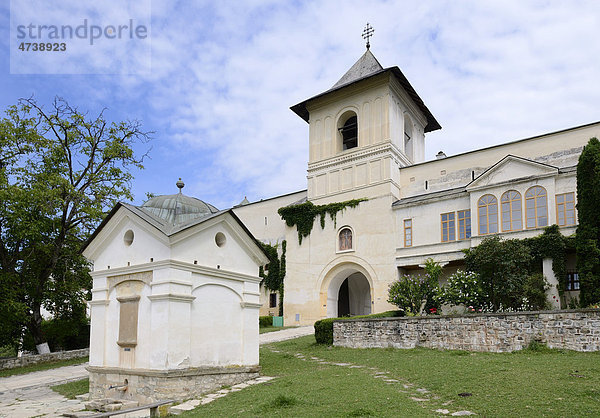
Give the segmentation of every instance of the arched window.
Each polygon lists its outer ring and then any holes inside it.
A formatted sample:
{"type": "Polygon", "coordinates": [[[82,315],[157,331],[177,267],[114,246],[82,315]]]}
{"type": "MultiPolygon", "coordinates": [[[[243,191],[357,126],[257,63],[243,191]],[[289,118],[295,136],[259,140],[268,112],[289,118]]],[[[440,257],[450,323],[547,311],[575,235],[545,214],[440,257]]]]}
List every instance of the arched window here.
{"type": "Polygon", "coordinates": [[[526,203],[526,227],[529,228],[543,227],[548,225],[547,204],[547,194],[545,189],[540,186],[534,186],[527,190],[525,197],[526,203]]]}
{"type": "Polygon", "coordinates": [[[496,233],[498,232],[498,210],[497,199],[492,195],[484,195],[479,199],[478,204],[479,232],[480,235],[496,233]]]}
{"type": "Polygon", "coordinates": [[[353,248],[352,237],[352,232],[350,228],[344,228],[340,231],[339,236],[339,250],[341,251],[350,250],[353,248]]]}
{"type": "Polygon", "coordinates": [[[504,232],[522,230],[522,217],[521,194],[514,190],[509,190],[501,196],[502,229],[504,232]]]}
{"type": "Polygon", "coordinates": [[[351,116],[346,119],[342,126],[338,128],[342,138],[342,150],[345,150],[357,147],[358,145],[358,127],[357,118],[356,114],[350,112],[351,116]]]}

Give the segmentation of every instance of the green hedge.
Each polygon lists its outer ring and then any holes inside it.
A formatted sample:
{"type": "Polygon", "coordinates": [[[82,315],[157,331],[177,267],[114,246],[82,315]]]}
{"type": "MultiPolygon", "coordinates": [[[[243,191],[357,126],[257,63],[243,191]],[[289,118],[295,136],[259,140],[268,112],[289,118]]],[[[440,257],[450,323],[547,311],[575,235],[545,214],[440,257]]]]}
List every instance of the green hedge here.
{"type": "Polygon", "coordinates": [[[273,317],[271,316],[259,316],[259,326],[260,328],[273,326],[273,317]]]}
{"type": "Polygon", "coordinates": [[[320,344],[333,345],[333,322],[336,320],[352,319],[367,318],[375,318],[398,317],[404,316],[404,311],[398,310],[393,310],[391,311],[387,311],[375,314],[341,318],[327,318],[322,320],[316,321],[314,325],[316,342],[320,344]]]}

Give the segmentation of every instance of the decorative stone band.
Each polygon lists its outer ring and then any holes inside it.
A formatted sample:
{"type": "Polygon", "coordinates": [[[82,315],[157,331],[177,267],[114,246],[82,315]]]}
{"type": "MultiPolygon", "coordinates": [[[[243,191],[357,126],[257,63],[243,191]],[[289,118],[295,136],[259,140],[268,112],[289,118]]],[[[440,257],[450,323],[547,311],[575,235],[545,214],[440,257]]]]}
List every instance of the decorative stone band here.
{"type": "Polygon", "coordinates": [[[149,403],[164,399],[184,400],[215,391],[224,386],[230,386],[259,377],[260,366],[248,366],[208,367],[167,370],[129,369],[108,367],[87,366],[90,377],[90,400],[106,398],[121,398],[125,396],[129,399],[136,400],[143,403],[149,403]],[[120,391],[114,387],[119,387],[120,391]]]}
{"type": "Polygon", "coordinates": [[[253,308],[258,309],[262,307],[262,304],[260,303],[246,302],[242,301],[240,304],[242,308],[253,308]]]}
{"type": "Polygon", "coordinates": [[[93,300],[86,302],[91,306],[106,306],[108,305],[110,301],[107,299],[104,299],[100,300],[93,300]]]}
{"type": "Polygon", "coordinates": [[[142,273],[142,277],[146,280],[148,276],[145,273],[149,271],[156,270],[160,268],[174,268],[185,271],[189,271],[199,273],[211,277],[223,278],[238,281],[245,281],[259,283],[263,278],[256,276],[209,267],[171,259],[166,259],[137,265],[124,267],[118,267],[107,270],[97,270],[90,273],[92,278],[113,277],[137,274],[142,273]]]}
{"type": "Polygon", "coordinates": [[[140,296],[138,295],[134,296],[118,297],[117,296],[117,301],[119,301],[121,303],[133,302],[137,302],[140,300],[140,296]]]}
{"type": "Polygon", "coordinates": [[[316,171],[345,163],[349,161],[360,161],[380,154],[382,155],[391,151],[392,155],[398,160],[401,160],[406,165],[411,164],[397,147],[393,144],[389,142],[384,142],[386,143],[377,144],[364,148],[360,151],[356,151],[351,153],[346,153],[329,158],[328,159],[309,164],[308,171],[309,175],[316,171]]]}
{"type": "Polygon", "coordinates": [[[192,303],[195,298],[195,296],[183,294],[178,294],[168,293],[166,294],[149,295],[148,298],[153,301],[172,301],[181,302],[192,303]]]}

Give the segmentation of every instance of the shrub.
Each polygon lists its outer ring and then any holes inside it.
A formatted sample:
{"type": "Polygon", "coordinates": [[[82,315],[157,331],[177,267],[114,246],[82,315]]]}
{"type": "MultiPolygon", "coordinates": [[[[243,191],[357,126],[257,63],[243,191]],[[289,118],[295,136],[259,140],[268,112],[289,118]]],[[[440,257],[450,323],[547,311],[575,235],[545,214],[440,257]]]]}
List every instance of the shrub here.
{"type": "Polygon", "coordinates": [[[459,270],[450,276],[445,286],[440,291],[440,298],[446,303],[453,305],[464,305],[468,310],[481,311],[488,300],[487,294],[483,290],[479,276],[473,272],[459,270]]]}
{"type": "MultiPolygon", "coordinates": [[[[327,318],[315,322],[314,326],[315,332],[315,337],[317,344],[333,345],[333,322],[337,320],[348,319],[346,318],[327,318]]],[[[405,316],[403,311],[393,310],[395,311],[387,311],[375,314],[356,316],[352,319],[367,318],[376,318],[399,317],[405,316]]]]}
{"type": "Polygon", "coordinates": [[[314,326],[315,332],[315,337],[317,344],[333,345],[333,321],[341,318],[327,318],[315,322],[314,326]]]}
{"type": "Polygon", "coordinates": [[[273,317],[271,316],[259,316],[259,327],[263,328],[265,327],[269,327],[273,325],[273,317]]]}
{"type": "Polygon", "coordinates": [[[476,247],[465,250],[465,263],[467,270],[477,273],[480,279],[481,286],[488,299],[492,311],[509,310],[520,310],[523,304],[523,288],[529,274],[532,258],[529,248],[522,241],[515,239],[503,240],[499,237],[494,236],[486,238],[476,247]]]}
{"type": "Polygon", "coordinates": [[[9,345],[5,345],[7,346],[0,346],[0,358],[16,357],[17,353],[14,347],[9,345]]]}
{"type": "Polygon", "coordinates": [[[524,303],[527,307],[528,310],[542,310],[550,308],[546,295],[546,290],[550,287],[542,273],[537,273],[527,277],[524,283],[523,289],[524,303]]]}
{"type": "Polygon", "coordinates": [[[389,286],[388,293],[388,302],[395,305],[402,310],[408,313],[419,314],[423,304],[426,312],[433,310],[437,311],[440,304],[437,296],[439,287],[437,278],[433,277],[429,274],[412,276],[404,274],[389,286]]]}

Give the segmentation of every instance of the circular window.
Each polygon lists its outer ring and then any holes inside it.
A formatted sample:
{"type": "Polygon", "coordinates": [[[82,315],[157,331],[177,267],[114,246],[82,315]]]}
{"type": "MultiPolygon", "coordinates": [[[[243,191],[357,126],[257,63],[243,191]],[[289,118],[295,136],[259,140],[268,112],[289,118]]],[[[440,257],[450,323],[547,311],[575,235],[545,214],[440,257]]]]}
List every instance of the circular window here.
{"type": "Polygon", "coordinates": [[[127,230],[124,235],[124,242],[126,246],[130,246],[132,243],[134,239],[134,232],[131,230],[127,230]]]}
{"type": "Polygon", "coordinates": [[[226,238],[224,234],[220,232],[215,235],[215,241],[217,246],[220,247],[224,246],[226,242],[226,238]]]}

